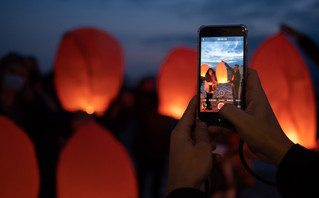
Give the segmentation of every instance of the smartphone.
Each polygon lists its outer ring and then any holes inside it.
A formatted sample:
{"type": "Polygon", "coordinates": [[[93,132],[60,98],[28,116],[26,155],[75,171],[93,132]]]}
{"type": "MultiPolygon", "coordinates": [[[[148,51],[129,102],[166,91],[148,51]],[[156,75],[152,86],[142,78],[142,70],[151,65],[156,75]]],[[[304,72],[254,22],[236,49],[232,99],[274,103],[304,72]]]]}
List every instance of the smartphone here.
{"type": "Polygon", "coordinates": [[[245,87],[247,64],[247,36],[248,30],[245,25],[226,25],[222,26],[202,26],[199,28],[198,45],[198,94],[199,106],[198,104],[199,119],[206,122],[210,125],[231,126],[231,124],[220,116],[219,111],[223,105],[228,103],[236,105],[239,108],[245,109],[245,87]]]}

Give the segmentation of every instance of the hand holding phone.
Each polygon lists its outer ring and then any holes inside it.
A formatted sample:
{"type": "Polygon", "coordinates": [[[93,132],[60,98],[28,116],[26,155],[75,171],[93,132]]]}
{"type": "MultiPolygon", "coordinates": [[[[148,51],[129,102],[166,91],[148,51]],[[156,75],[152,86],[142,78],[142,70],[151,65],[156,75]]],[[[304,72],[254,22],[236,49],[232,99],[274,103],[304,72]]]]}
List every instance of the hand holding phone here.
{"type": "Polygon", "coordinates": [[[245,108],[244,92],[247,66],[246,67],[247,53],[247,28],[243,25],[230,25],[226,26],[203,26],[199,29],[198,60],[198,94],[199,106],[198,104],[199,119],[213,125],[230,126],[230,123],[223,119],[218,113],[224,104],[230,103],[235,105],[239,108],[245,108]]]}

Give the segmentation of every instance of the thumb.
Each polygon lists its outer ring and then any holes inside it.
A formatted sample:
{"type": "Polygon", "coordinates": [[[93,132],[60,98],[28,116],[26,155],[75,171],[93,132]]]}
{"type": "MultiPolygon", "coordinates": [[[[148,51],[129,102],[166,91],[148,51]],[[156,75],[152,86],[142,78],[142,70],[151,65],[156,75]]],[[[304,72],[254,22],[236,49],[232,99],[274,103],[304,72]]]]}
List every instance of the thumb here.
{"type": "Polygon", "coordinates": [[[248,116],[249,116],[246,112],[241,109],[237,108],[235,105],[229,104],[225,104],[221,109],[219,112],[221,116],[230,122],[234,125],[236,129],[240,129],[244,127],[249,120],[248,116]]]}

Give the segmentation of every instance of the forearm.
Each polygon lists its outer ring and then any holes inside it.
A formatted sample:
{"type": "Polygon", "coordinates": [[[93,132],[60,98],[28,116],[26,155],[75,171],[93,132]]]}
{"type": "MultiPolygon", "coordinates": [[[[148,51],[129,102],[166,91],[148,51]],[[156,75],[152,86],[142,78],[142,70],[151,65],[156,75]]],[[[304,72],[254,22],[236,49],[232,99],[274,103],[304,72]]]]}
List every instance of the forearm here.
{"type": "Polygon", "coordinates": [[[228,69],[232,71],[233,71],[233,67],[232,69],[225,61],[224,63],[227,68],[228,69]]]}

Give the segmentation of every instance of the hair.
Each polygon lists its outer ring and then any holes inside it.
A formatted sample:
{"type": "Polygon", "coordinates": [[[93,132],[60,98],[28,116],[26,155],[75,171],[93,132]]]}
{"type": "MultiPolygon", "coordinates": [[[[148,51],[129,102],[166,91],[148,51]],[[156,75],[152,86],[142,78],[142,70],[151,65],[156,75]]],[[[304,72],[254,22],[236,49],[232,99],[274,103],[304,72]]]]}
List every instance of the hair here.
{"type": "Polygon", "coordinates": [[[237,64],[233,65],[239,67],[239,65],[237,64]]]}
{"type": "Polygon", "coordinates": [[[211,68],[209,68],[206,73],[205,76],[205,77],[209,76],[209,71],[212,70],[213,74],[214,75],[215,75],[215,71],[211,68]]]}
{"type": "Polygon", "coordinates": [[[0,78],[1,80],[6,70],[9,66],[9,65],[13,63],[17,63],[22,65],[25,66],[24,64],[25,59],[24,56],[23,56],[19,54],[14,52],[11,52],[7,54],[0,59],[0,78]]]}

